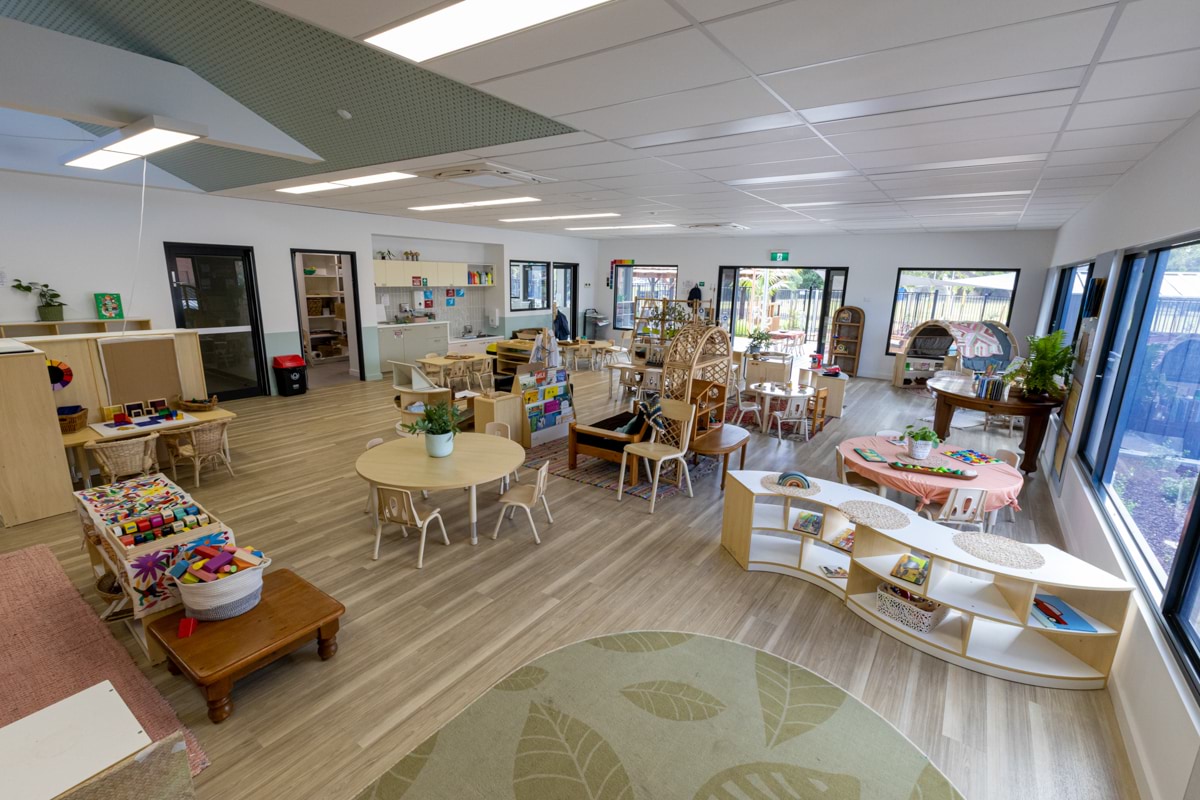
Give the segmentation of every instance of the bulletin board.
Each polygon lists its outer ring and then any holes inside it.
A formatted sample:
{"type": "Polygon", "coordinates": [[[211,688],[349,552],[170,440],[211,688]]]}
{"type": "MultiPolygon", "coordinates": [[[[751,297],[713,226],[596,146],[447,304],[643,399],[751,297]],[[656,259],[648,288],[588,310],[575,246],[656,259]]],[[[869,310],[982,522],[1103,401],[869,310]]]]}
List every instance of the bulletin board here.
{"type": "Polygon", "coordinates": [[[120,405],[139,401],[144,403],[153,399],[165,399],[170,403],[183,394],[174,336],[152,336],[148,337],[125,337],[99,340],[97,344],[107,389],[108,405],[120,405]]]}

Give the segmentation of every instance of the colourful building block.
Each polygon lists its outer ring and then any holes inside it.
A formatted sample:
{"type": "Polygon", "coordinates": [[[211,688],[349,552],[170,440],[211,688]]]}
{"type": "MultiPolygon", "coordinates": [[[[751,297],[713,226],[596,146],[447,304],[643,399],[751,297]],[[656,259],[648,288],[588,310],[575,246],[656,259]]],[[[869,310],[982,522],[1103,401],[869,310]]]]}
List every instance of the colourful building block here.
{"type": "Polygon", "coordinates": [[[191,617],[185,617],[180,619],[178,629],[178,638],[189,638],[195,631],[198,624],[198,620],[191,617]]]}
{"type": "Polygon", "coordinates": [[[224,566],[232,562],[233,558],[233,554],[221,550],[216,556],[210,558],[204,568],[211,572],[218,572],[224,566]]]}

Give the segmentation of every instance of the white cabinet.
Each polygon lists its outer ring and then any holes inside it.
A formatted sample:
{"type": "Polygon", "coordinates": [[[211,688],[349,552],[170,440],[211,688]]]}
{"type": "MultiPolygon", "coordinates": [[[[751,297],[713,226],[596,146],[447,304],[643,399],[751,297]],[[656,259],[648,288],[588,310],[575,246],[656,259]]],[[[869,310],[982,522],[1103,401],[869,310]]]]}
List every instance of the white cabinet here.
{"type": "Polygon", "coordinates": [[[448,351],[448,322],[379,327],[379,349],[381,370],[386,376],[391,374],[390,361],[400,361],[412,363],[430,353],[445,355],[448,351]]]}
{"type": "Polygon", "coordinates": [[[481,354],[486,353],[488,345],[496,342],[501,341],[502,337],[497,336],[462,340],[455,340],[450,342],[448,352],[456,354],[481,354]]]}

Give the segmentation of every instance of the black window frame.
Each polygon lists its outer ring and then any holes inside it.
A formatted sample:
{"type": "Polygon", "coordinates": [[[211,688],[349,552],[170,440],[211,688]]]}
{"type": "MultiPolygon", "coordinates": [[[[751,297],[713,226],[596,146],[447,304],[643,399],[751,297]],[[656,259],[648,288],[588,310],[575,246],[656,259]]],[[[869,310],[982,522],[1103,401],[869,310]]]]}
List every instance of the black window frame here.
{"type": "Polygon", "coordinates": [[[1064,318],[1076,271],[1082,268],[1086,268],[1084,280],[1084,292],[1072,326],[1069,344],[1074,345],[1078,339],[1080,324],[1084,318],[1084,312],[1088,304],[1088,293],[1092,288],[1091,279],[1095,265],[1094,260],[1056,268],[1057,276],[1057,283],[1047,334],[1066,327],[1064,318]]]}
{"type": "MultiPolygon", "coordinates": [[[[632,270],[641,268],[675,269],[675,278],[671,299],[676,299],[679,287],[679,265],[663,264],[614,264],[613,269],[612,304],[613,311],[611,319],[613,330],[633,330],[633,326],[625,327],[618,325],[619,316],[618,309],[618,288],[620,281],[621,270],[628,269],[632,276],[632,270]]],[[[634,317],[636,318],[636,300],[634,317]]]]}
{"type": "Polygon", "coordinates": [[[898,267],[894,288],[891,297],[892,301],[888,325],[885,332],[884,343],[884,355],[894,357],[901,354],[890,351],[891,332],[894,326],[898,295],[903,272],[907,271],[920,272],[932,271],[951,272],[1015,273],[1015,277],[1012,290],[1012,296],[1008,305],[1008,311],[1004,323],[1006,327],[1011,325],[1011,319],[1017,295],[1022,270],[1018,268],[958,268],[936,267],[898,267]]]}
{"type": "Polygon", "coordinates": [[[509,259],[509,277],[508,282],[509,312],[524,312],[547,311],[551,308],[552,298],[551,278],[552,262],[534,259],[509,259]],[[530,266],[544,267],[545,274],[544,287],[545,294],[544,305],[532,306],[518,308],[513,306],[513,300],[521,300],[526,301],[530,298],[532,281],[530,272],[525,268],[530,266]],[[513,297],[512,292],[513,271],[520,268],[520,277],[519,282],[520,290],[524,297],[513,297]]]}

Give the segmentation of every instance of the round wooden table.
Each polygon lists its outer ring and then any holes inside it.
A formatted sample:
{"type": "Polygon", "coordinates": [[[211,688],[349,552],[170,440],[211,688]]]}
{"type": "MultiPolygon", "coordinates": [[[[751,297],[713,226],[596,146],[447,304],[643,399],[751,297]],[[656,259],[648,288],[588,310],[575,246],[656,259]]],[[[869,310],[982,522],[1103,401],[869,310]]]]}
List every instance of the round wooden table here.
{"type": "Polygon", "coordinates": [[[432,459],[427,453],[423,437],[401,438],[375,447],[359,456],[356,463],[356,472],[370,484],[377,497],[379,488],[403,489],[411,491],[468,488],[471,544],[477,545],[477,516],[476,485],[500,479],[518,468],[525,461],[525,450],[521,445],[506,438],[475,433],[459,433],[454,440],[454,450],[449,457],[432,459]]]}
{"type": "Polygon", "coordinates": [[[691,451],[698,455],[707,455],[722,456],[722,468],[720,488],[724,490],[731,452],[740,450],[739,469],[745,469],[746,447],[751,434],[743,428],[729,423],[724,424],[694,439],[691,445],[691,451]]]}
{"type": "Polygon", "coordinates": [[[943,441],[949,437],[953,415],[955,408],[965,408],[993,414],[1024,417],[1025,421],[1020,448],[1023,452],[1021,469],[1027,473],[1034,473],[1037,468],[1037,459],[1044,440],[1050,414],[1062,403],[1061,399],[1026,400],[1022,398],[1014,398],[1007,400],[992,400],[975,397],[973,389],[973,378],[962,375],[932,377],[925,385],[936,394],[934,430],[943,441]]]}
{"type": "Polygon", "coordinates": [[[771,402],[776,399],[790,400],[811,397],[816,393],[813,387],[802,384],[789,384],[773,382],[764,382],[748,385],[747,390],[758,395],[760,399],[761,413],[761,428],[763,432],[769,434],[770,425],[769,418],[771,402]]]}

